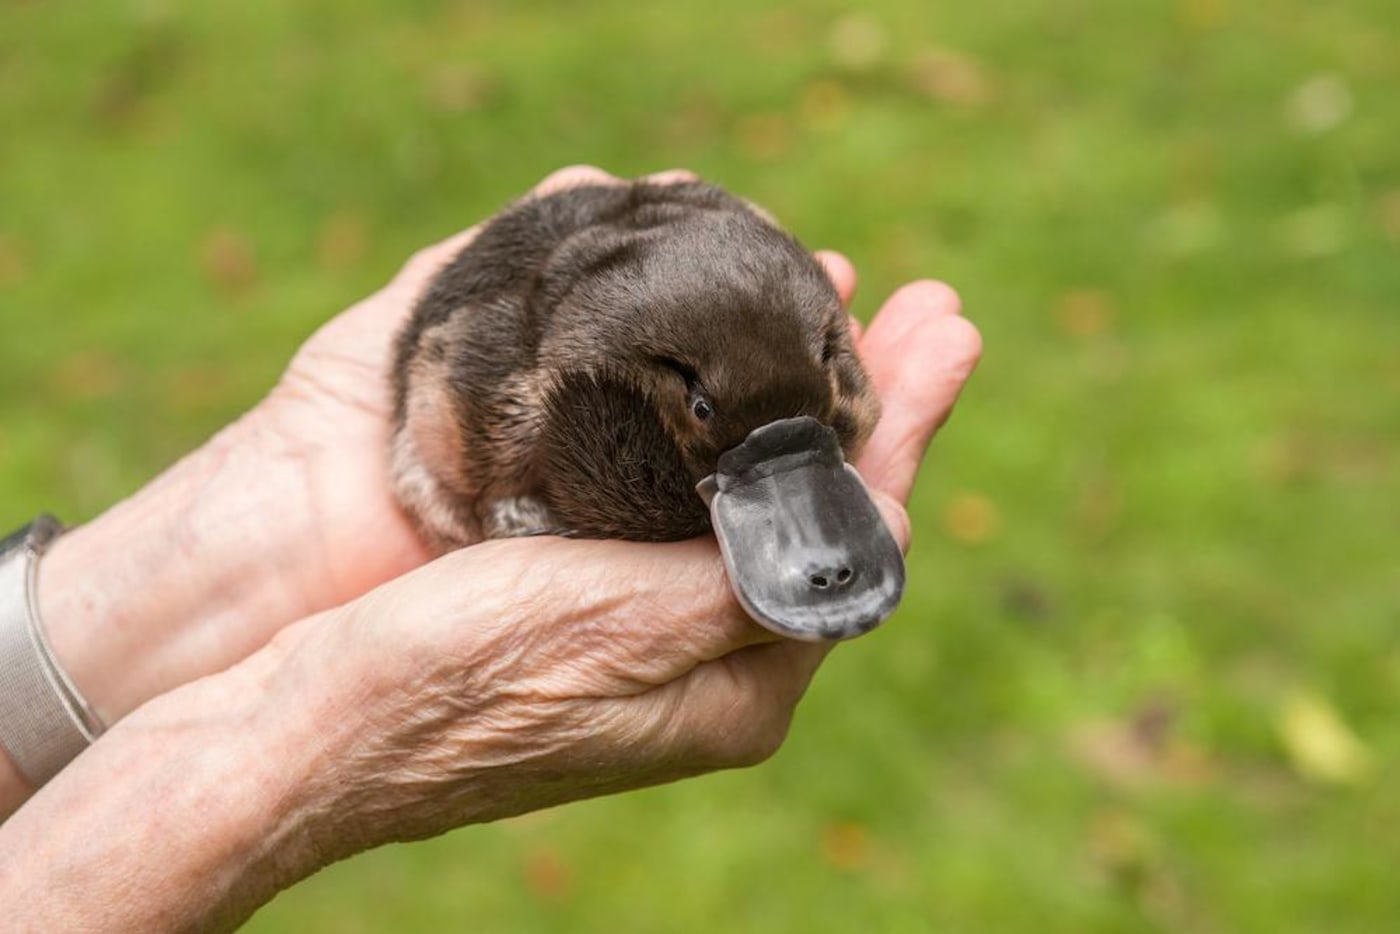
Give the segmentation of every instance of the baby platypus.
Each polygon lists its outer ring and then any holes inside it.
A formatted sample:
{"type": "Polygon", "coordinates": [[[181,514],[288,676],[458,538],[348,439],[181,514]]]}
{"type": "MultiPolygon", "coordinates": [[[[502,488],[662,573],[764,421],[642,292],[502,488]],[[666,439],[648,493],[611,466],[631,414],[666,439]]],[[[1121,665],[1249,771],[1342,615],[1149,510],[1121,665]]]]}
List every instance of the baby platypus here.
{"type": "Polygon", "coordinates": [[[692,538],[715,526],[733,586],[746,609],[765,625],[797,638],[834,640],[867,631],[893,611],[905,581],[902,557],[854,470],[847,466],[878,420],[878,402],[855,353],[845,312],[827,275],[800,243],[747,203],[710,184],[633,182],[526,197],[495,216],[431,284],[398,340],[394,368],[395,419],[392,456],[397,495],[426,538],[445,549],[492,537],[537,534],[658,541],[692,538]]]}

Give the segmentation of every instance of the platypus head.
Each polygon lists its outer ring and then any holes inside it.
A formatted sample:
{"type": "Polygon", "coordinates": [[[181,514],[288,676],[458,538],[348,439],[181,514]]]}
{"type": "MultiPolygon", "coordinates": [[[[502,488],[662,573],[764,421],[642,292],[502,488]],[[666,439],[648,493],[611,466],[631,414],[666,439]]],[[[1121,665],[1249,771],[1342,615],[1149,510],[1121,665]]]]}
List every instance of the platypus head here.
{"type": "Polygon", "coordinates": [[[557,255],[541,295],[554,305],[549,337],[541,343],[541,362],[553,375],[546,397],[541,480],[547,505],[564,526],[580,534],[653,540],[691,537],[715,523],[739,598],[759,621],[796,638],[842,638],[868,630],[892,611],[903,585],[903,561],[863,487],[842,458],[853,458],[878,419],[878,403],[857,358],[846,314],[825,272],[795,240],[757,215],[731,209],[658,215],[653,227],[643,221],[592,232],[557,255]]]}

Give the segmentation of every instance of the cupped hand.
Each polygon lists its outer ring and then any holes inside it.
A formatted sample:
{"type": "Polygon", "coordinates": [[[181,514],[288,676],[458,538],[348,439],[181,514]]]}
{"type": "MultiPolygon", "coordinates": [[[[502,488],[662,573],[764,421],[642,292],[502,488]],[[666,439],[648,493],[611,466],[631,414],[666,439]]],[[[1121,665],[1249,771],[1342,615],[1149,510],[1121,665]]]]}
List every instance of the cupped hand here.
{"type": "MultiPolygon", "coordinates": [[[[313,835],[330,859],[386,841],[426,836],[460,825],[760,760],[775,750],[826,647],[777,639],[746,618],[732,597],[712,539],[661,545],[534,538],[489,542],[442,557],[337,612],[290,630],[272,645],[280,674],[269,679],[276,710],[312,710],[318,727],[313,811],[321,816],[313,835]]],[[[884,416],[858,462],[899,542],[907,548],[910,526],[903,508],[929,440],[947,418],[980,353],[979,334],[959,313],[958,298],[944,285],[921,281],[896,292],[858,343],[883,404],[884,416]]],[[[822,257],[845,297],[855,283],[850,266],[837,255],[822,257]]]]}
{"type": "MultiPolygon", "coordinates": [[[[43,562],[39,598],[54,652],[106,722],[114,722],[158,694],[241,661],[294,621],[339,606],[424,563],[431,557],[392,497],[387,455],[392,403],[388,376],[394,339],[430,279],[475,236],[474,228],[418,253],[385,288],[328,322],[302,346],[276,387],[248,414],[126,501],[61,538],[43,562]]],[[[924,312],[957,331],[956,301],[940,287],[925,282],[897,295],[866,339],[867,358],[877,386],[889,391],[900,378],[898,343],[924,312]]],[[[888,445],[922,444],[906,416],[892,410],[868,450],[866,472],[887,470],[906,453],[888,445]]],[[[537,195],[580,184],[620,184],[622,180],[590,167],[557,171],[533,190],[537,195]]],[[[855,285],[852,266],[836,253],[817,254],[847,303],[855,285]]],[[[650,176],[659,184],[693,179],[690,173],[676,171],[650,176]]],[[[921,411],[929,401],[910,397],[910,404],[921,411]]],[[[899,496],[898,480],[884,486],[899,496]]]]}

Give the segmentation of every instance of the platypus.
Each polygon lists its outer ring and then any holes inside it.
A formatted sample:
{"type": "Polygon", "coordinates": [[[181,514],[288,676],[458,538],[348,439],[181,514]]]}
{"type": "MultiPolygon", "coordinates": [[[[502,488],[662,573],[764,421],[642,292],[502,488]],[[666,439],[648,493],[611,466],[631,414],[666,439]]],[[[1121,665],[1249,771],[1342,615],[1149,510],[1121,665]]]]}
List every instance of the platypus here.
{"type": "Polygon", "coordinates": [[[417,304],[395,347],[392,470],[398,498],[425,538],[443,550],[488,538],[534,534],[658,541],[692,538],[715,528],[734,590],[750,615],[777,632],[807,640],[847,638],[874,627],[894,610],[905,582],[902,556],[847,458],[854,458],[879,418],[879,404],[855,351],[845,311],[830,280],[809,252],[758,208],[710,183],[586,185],[517,201],[486,223],[471,243],[439,273],[417,304]]]}

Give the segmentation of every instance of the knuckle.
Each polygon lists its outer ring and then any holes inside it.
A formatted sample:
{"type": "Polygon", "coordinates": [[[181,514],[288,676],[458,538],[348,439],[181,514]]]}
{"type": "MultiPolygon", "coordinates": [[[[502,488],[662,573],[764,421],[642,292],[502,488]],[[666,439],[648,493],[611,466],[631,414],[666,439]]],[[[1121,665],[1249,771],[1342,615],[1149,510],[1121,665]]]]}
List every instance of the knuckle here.
{"type": "Polygon", "coordinates": [[[875,491],[875,496],[883,518],[891,533],[902,550],[907,553],[909,549],[911,537],[911,522],[905,507],[893,497],[882,491],[875,491]]]}
{"type": "Polygon", "coordinates": [[[403,282],[421,278],[429,274],[437,265],[439,261],[437,250],[433,247],[423,247],[414,252],[401,267],[395,277],[395,282],[403,282]]]}
{"type": "Polygon", "coordinates": [[[540,195],[553,193],[568,188],[588,184],[610,184],[619,181],[614,176],[598,167],[586,164],[575,164],[556,170],[544,178],[535,188],[535,193],[540,195]]]}
{"type": "Polygon", "coordinates": [[[696,759],[706,767],[724,769],[753,767],[766,761],[778,751],[786,737],[791,716],[790,710],[748,703],[736,710],[735,715],[704,730],[696,737],[692,751],[696,759]]]}
{"type": "Polygon", "coordinates": [[[730,766],[738,768],[744,768],[756,766],[770,759],[781,747],[786,738],[788,718],[784,717],[780,723],[771,718],[765,722],[740,732],[741,738],[731,751],[730,766]]]}
{"type": "Polygon", "coordinates": [[[680,168],[672,168],[649,174],[643,178],[647,181],[654,184],[676,184],[699,181],[699,175],[691,170],[680,168]]]}
{"type": "Polygon", "coordinates": [[[947,312],[954,315],[961,314],[962,308],[961,296],[952,286],[939,280],[926,279],[917,281],[909,285],[911,289],[917,291],[922,299],[940,307],[947,312]]]}
{"type": "Polygon", "coordinates": [[[983,350],[983,340],[980,330],[965,317],[955,316],[948,318],[943,325],[945,342],[951,351],[950,359],[954,362],[954,371],[960,379],[964,379],[975,369],[981,358],[983,350]]]}

